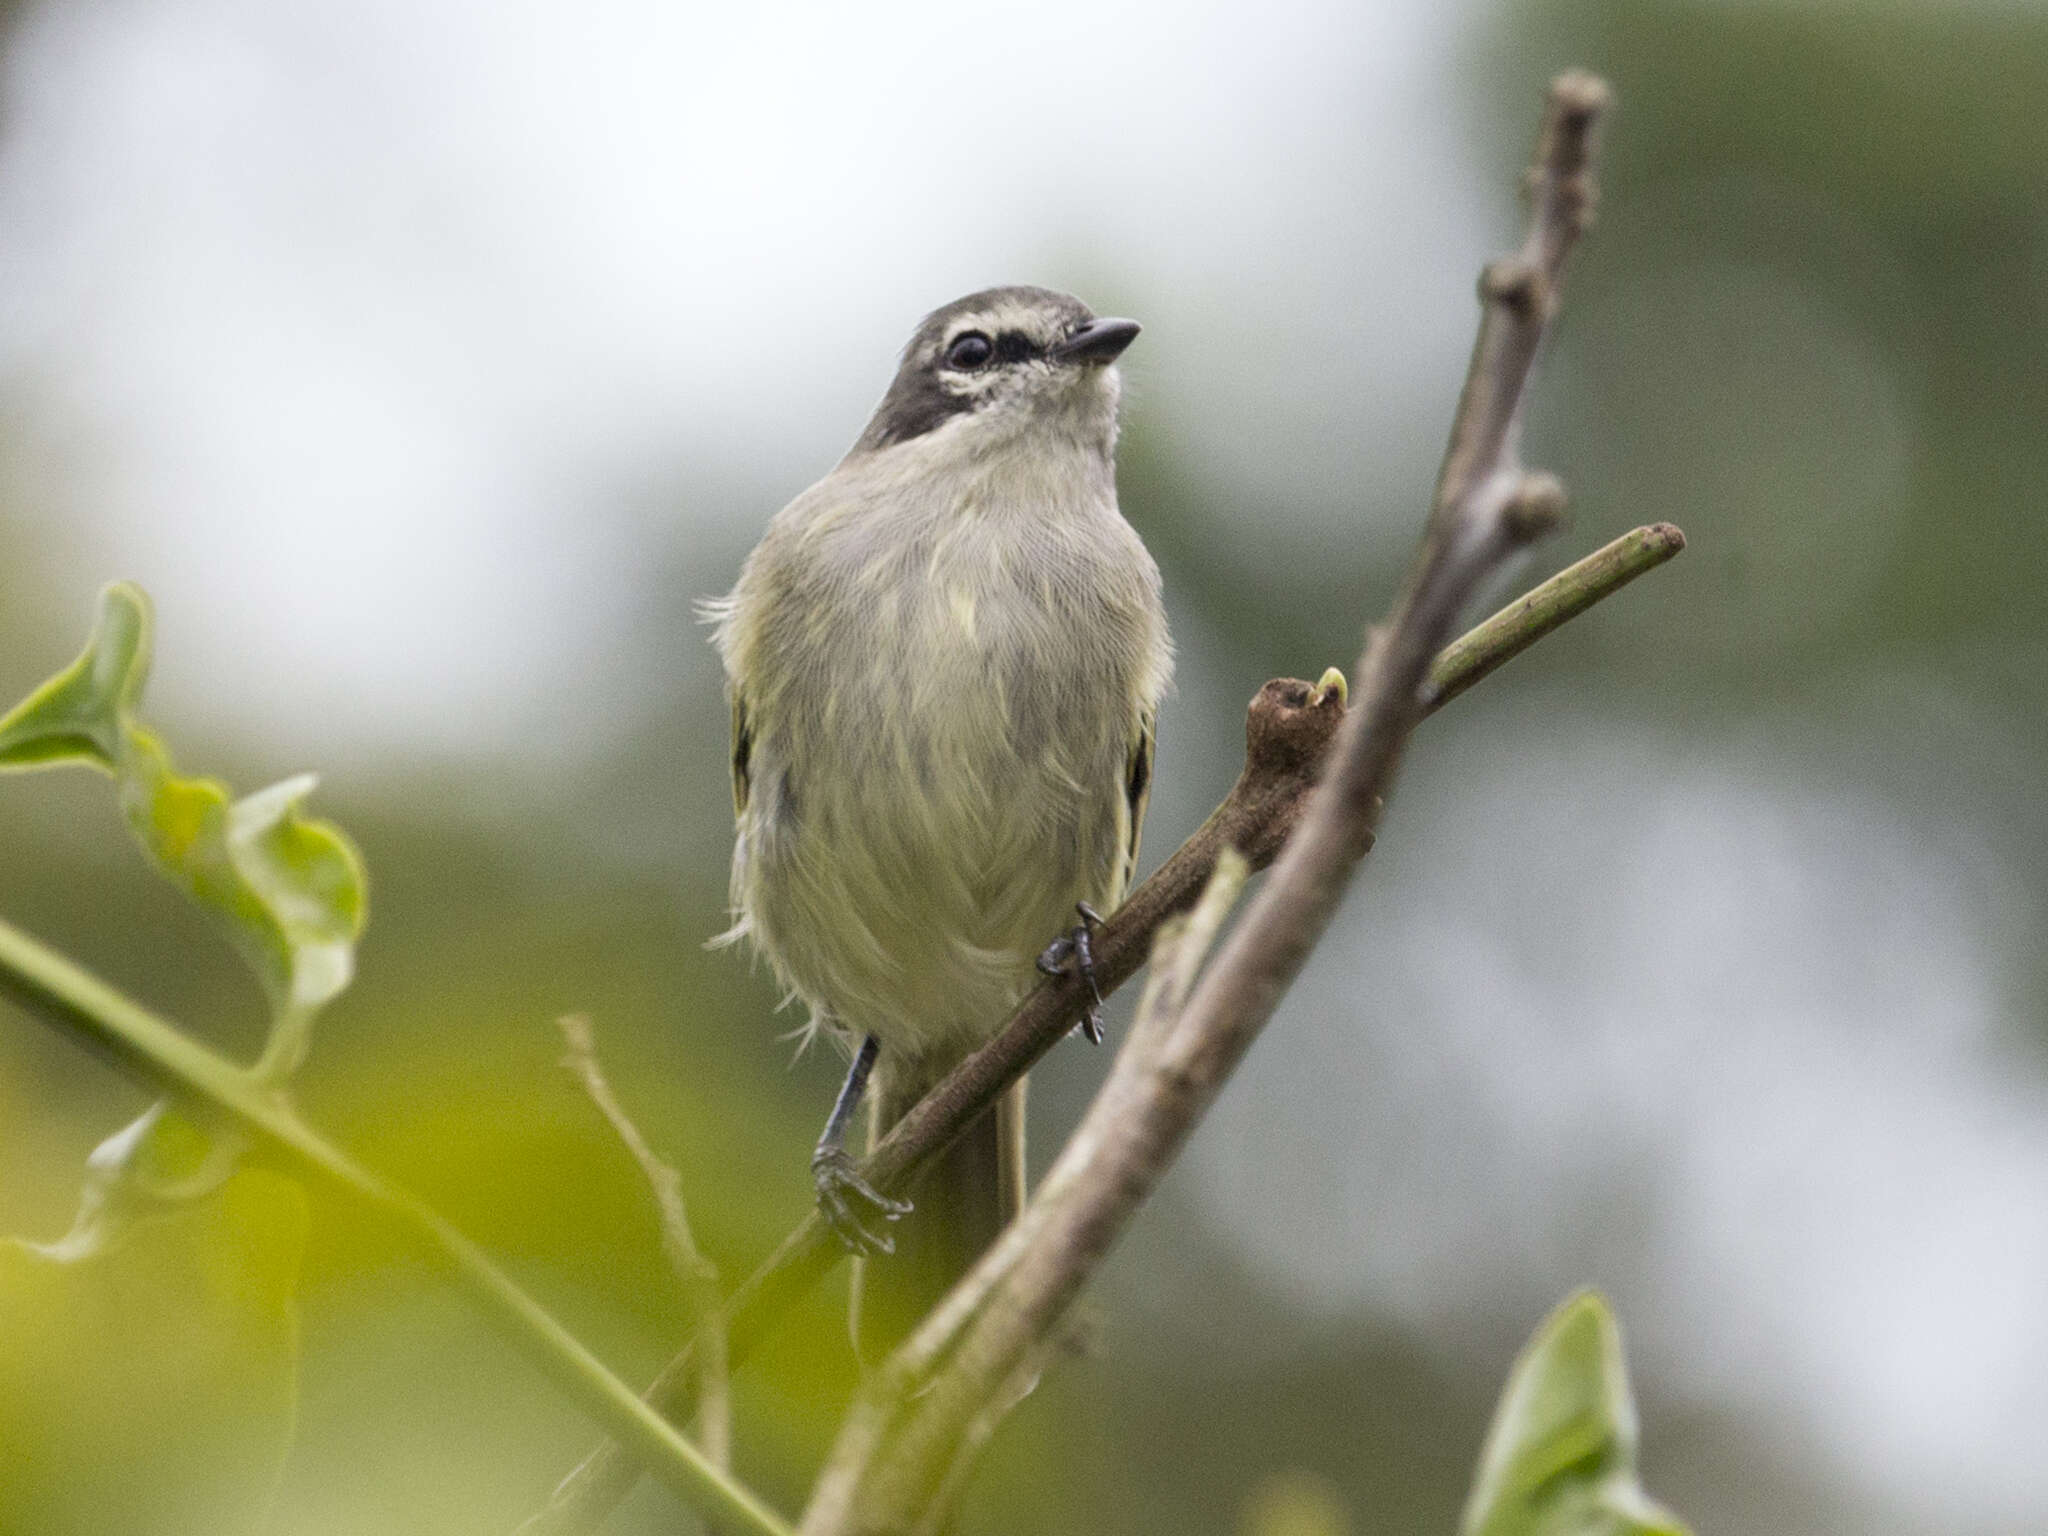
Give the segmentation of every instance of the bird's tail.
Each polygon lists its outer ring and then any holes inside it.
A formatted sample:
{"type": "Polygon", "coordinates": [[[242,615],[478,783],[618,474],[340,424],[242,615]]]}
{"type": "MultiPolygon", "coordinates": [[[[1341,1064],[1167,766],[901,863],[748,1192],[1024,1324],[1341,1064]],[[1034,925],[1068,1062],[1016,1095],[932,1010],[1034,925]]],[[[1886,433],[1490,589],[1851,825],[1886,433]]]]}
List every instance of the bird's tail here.
{"type": "MultiPolygon", "coordinates": [[[[900,1343],[983,1253],[1022,1204],[1024,1190],[1023,1131],[1026,1082],[1021,1078],[989,1112],[922,1173],[905,1193],[915,1209],[890,1229],[896,1252],[857,1263],[853,1280],[851,1328],[863,1366],[876,1367],[900,1343]]],[[[871,1101],[871,1140],[878,1140],[932,1085],[900,1070],[888,1073],[886,1063],[879,1090],[871,1101]]]]}

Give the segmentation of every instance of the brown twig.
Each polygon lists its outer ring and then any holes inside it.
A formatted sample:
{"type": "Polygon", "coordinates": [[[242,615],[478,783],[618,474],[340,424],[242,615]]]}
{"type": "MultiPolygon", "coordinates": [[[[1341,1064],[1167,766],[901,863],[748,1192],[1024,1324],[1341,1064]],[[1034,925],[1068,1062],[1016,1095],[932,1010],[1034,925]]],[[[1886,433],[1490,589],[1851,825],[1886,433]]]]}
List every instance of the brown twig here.
{"type": "MultiPolygon", "coordinates": [[[[1237,784],[1199,830],[1113,913],[1096,940],[1097,973],[1106,995],[1133,975],[1160,922],[1193,902],[1223,846],[1244,850],[1255,869],[1266,867],[1299,817],[1343,714],[1340,698],[1299,680],[1281,679],[1264,684],[1247,711],[1247,761],[1237,784]]],[[[862,1165],[863,1175],[886,1192],[896,1188],[986,1112],[1003,1090],[1073,1028],[1085,1001],[1082,987],[1065,978],[1044,982],[1022,1003],[1002,1032],[933,1089],[862,1165]]],[[[1634,529],[1538,586],[1446,648],[1430,672],[1426,716],[1516,657],[1554,629],[1681,552],[1685,536],[1669,523],[1634,529]]],[[[731,1364],[742,1363],[782,1316],[837,1265],[844,1253],[813,1213],[795,1228],[728,1301],[725,1310],[731,1364]]],[[[606,1441],[563,1479],[546,1504],[521,1526],[519,1536],[578,1536],[597,1527],[641,1476],[637,1460],[617,1442],[606,1441]]],[[[693,1350],[686,1344],[650,1384],[646,1399],[673,1420],[690,1414],[695,1372],[693,1350]]]]}
{"type": "Polygon", "coordinates": [[[1391,618],[1372,633],[1360,663],[1360,703],[1344,721],[1325,775],[1311,795],[1267,882],[1180,1010],[1132,1039],[1033,1203],[1017,1224],[1025,1240],[999,1243],[962,1285],[982,1298],[940,1370],[883,1436],[844,1437],[805,1516],[804,1536],[878,1536],[914,1526],[958,1456],[964,1436],[1053,1329],[1174,1158],[1326,930],[1375,829],[1412,732],[1426,713],[1429,672],[1472,594],[1506,557],[1556,524],[1564,498],[1556,480],[1521,468],[1515,442],[1529,369],[1555,307],[1564,264],[1591,211],[1593,134],[1608,97],[1604,84],[1577,73],[1554,81],[1532,176],[1532,225],[1521,252],[1489,266],[1481,284],[1484,314],[1421,549],[1391,618]]]}
{"type": "Polygon", "coordinates": [[[707,1459],[722,1470],[731,1468],[731,1421],[727,1348],[718,1271],[694,1243],[678,1172],[655,1153],[612,1090],[599,1061],[591,1021],[585,1015],[565,1015],[556,1022],[567,1046],[562,1065],[578,1077],[585,1091],[640,1168],[654,1196],[660,1220],[663,1249],[681,1286],[695,1367],[697,1444],[707,1459]]]}

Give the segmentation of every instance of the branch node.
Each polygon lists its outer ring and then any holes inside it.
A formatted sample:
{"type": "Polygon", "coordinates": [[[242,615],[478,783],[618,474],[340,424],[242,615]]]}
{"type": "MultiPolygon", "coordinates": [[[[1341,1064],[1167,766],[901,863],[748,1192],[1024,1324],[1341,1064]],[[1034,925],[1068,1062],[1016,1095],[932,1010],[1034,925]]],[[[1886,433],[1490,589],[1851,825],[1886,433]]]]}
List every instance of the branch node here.
{"type": "Polygon", "coordinates": [[[1479,292],[1483,302],[1504,307],[1520,319],[1528,320],[1540,317],[1547,294],[1547,285],[1541,272],[1534,263],[1517,254],[1498,258],[1486,264],[1481,273],[1479,292]]]}
{"type": "Polygon", "coordinates": [[[1299,679],[1273,679],[1264,684],[1249,706],[1246,720],[1247,778],[1291,780],[1322,762],[1346,711],[1348,686],[1328,687],[1328,673],[1316,686],[1299,679]]]}
{"type": "Polygon", "coordinates": [[[1572,68],[1555,77],[1549,88],[1549,96],[1558,113],[1560,126],[1579,136],[1590,130],[1596,120],[1612,107],[1613,91],[1604,79],[1586,70],[1572,68]]]}
{"type": "Polygon", "coordinates": [[[1502,510],[1502,524],[1510,539],[1519,544],[1533,542],[1556,528],[1562,521],[1568,498],[1562,483],[1553,475],[1542,472],[1526,472],[1519,477],[1502,510]]]}
{"type": "Polygon", "coordinates": [[[1596,132],[1612,103],[1612,93],[1605,81],[1587,72],[1576,70],[1559,75],[1550,85],[1544,129],[1528,181],[1530,193],[1539,206],[1547,200],[1551,206],[1545,222],[1553,221],[1567,240],[1574,240],[1591,225],[1598,191],[1592,171],[1596,132]]]}

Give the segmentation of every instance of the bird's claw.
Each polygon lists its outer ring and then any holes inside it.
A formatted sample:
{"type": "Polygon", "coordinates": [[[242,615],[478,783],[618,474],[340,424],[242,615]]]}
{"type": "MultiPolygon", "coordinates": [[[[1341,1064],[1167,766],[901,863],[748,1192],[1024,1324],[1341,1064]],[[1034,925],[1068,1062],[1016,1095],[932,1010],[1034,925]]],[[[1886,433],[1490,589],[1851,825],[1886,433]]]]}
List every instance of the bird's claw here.
{"type": "Polygon", "coordinates": [[[852,1254],[893,1254],[893,1238],[868,1229],[856,1208],[856,1201],[868,1205],[886,1221],[894,1222],[912,1210],[911,1203],[883,1195],[861,1175],[848,1152],[838,1148],[822,1148],[813,1155],[811,1166],[819,1213],[826,1224],[852,1254]]]}
{"type": "Polygon", "coordinates": [[[1102,1009],[1104,1001],[1095,972],[1092,934],[1105,920],[1088,902],[1079,902],[1076,907],[1081,923],[1049,944],[1036,960],[1037,968],[1046,975],[1057,976],[1065,973],[1070,958],[1075,970],[1088,984],[1091,1000],[1076,1028],[1094,1045],[1103,1041],[1102,1009]]]}

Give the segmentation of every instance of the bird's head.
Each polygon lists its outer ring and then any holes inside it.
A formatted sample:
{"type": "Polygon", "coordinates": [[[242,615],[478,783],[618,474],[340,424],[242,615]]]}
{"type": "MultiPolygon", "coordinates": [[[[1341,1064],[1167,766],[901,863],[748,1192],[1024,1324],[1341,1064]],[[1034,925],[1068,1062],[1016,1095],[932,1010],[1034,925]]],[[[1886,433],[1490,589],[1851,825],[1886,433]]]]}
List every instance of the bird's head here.
{"type": "Polygon", "coordinates": [[[896,376],[855,449],[879,451],[941,432],[997,441],[1032,432],[1054,432],[1099,444],[1105,455],[1114,444],[1119,384],[1114,362],[1140,331],[1135,320],[1096,317],[1079,299],[1047,289],[1017,286],[988,289],[959,299],[928,315],[907,344],[896,376]]]}

